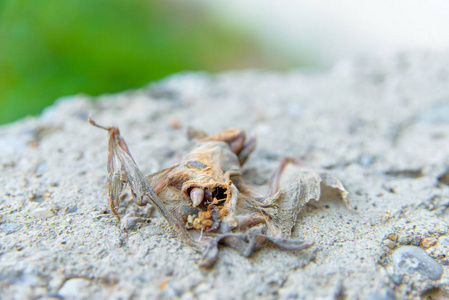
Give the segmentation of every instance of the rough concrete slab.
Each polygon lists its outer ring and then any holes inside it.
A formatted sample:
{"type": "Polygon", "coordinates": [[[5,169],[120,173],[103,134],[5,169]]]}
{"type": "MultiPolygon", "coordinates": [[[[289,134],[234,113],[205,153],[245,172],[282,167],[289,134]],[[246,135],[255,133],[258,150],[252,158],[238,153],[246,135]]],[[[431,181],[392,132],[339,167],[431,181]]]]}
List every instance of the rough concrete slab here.
{"type": "Polygon", "coordinates": [[[261,297],[269,299],[410,299],[448,297],[449,203],[449,54],[412,53],[385,60],[368,59],[340,63],[330,70],[311,73],[296,72],[280,73],[250,71],[219,74],[191,73],[176,74],[140,90],[92,98],[81,95],[60,100],[38,117],[25,119],[0,128],[0,293],[2,299],[48,298],[81,299],[101,298],[116,299],[174,298],[189,299],[235,299],[261,297]],[[212,270],[198,269],[199,254],[178,240],[162,219],[155,217],[137,224],[132,217],[148,217],[152,208],[139,208],[132,204],[124,205],[122,212],[131,220],[127,232],[117,224],[107,205],[106,168],[107,139],[105,132],[94,128],[86,122],[90,113],[98,123],[119,126],[139,166],[148,174],[177,162],[190,146],[184,134],[187,126],[205,130],[212,134],[227,127],[239,127],[258,135],[258,145],[245,168],[249,182],[261,184],[267,181],[282,157],[293,156],[330,170],[340,178],[350,193],[352,209],[348,211],[342,202],[324,200],[308,206],[301,214],[293,238],[315,239],[315,246],[303,252],[292,252],[271,248],[262,249],[249,258],[242,257],[232,249],[222,249],[218,262],[212,270]]]}

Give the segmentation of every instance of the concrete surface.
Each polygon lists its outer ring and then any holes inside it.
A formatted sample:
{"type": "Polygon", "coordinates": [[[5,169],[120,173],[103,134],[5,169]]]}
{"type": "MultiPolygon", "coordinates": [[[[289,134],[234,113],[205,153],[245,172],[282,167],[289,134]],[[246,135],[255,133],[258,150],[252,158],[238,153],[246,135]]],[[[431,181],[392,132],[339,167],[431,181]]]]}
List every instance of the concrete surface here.
{"type": "Polygon", "coordinates": [[[384,60],[368,59],[340,63],[330,70],[312,73],[231,72],[215,75],[200,73],[176,74],[140,90],[92,98],[80,95],[60,100],[38,117],[25,119],[0,128],[0,294],[2,299],[143,299],[148,298],[171,299],[235,299],[261,297],[267,299],[432,299],[448,297],[449,202],[449,54],[411,53],[384,60]],[[300,215],[292,237],[315,240],[315,246],[302,252],[283,251],[273,247],[265,248],[246,259],[230,248],[221,249],[218,262],[212,270],[198,269],[199,254],[181,242],[161,218],[146,219],[152,212],[151,207],[139,208],[130,203],[123,208],[129,221],[126,232],[114,219],[107,204],[106,170],[107,134],[86,123],[89,113],[101,124],[118,126],[139,166],[148,174],[176,163],[191,146],[184,133],[187,126],[205,130],[212,134],[228,127],[239,127],[258,135],[258,147],[248,161],[245,173],[249,182],[260,184],[266,183],[283,156],[293,156],[330,170],[341,179],[350,194],[352,209],[348,210],[341,201],[322,200],[309,205],[300,215]]]}

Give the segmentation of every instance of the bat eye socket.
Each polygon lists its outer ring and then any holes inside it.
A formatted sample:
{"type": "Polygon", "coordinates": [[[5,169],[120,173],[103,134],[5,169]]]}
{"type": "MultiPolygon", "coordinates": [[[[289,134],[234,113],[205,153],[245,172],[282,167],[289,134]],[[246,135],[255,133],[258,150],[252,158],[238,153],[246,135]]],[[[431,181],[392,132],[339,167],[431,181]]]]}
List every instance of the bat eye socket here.
{"type": "Polygon", "coordinates": [[[213,190],[212,195],[212,201],[215,197],[218,200],[226,199],[227,197],[226,193],[227,189],[221,187],[217,187],[213,190]]]}
{"type": "Polygon", "coordinates": [[[218,201],[227,199],[227,195],[226,193],[227,189],[219,186],[218,186],[211,189],[206,189],[204,194],[205,202],[209,203],[214,201],[214,199],[218,200],[220,200],[218,201]]]}

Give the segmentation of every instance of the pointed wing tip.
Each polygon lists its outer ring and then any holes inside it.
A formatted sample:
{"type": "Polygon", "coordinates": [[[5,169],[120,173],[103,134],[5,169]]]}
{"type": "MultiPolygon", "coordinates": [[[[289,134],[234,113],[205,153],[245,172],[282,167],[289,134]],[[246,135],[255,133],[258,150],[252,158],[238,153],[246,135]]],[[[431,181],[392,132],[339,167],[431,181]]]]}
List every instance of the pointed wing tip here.
{"type": "Polygon", "coordinates": [[[88,117],[88,121],[92,126],[111,132],[111,131],[115,134],[119,134],[119,131],[117,127],[109,126],[104,126],[99,124],[95,122],[91,116],[90,114],[88,117]]]}
{"type": "Polygon", "coordinates": [[[103,129],[108,131],[112,128],[111,127],[107,127],[97,124],[93,119],[91,115],[88,116],[88,121],[92,126],[103,129]]]}

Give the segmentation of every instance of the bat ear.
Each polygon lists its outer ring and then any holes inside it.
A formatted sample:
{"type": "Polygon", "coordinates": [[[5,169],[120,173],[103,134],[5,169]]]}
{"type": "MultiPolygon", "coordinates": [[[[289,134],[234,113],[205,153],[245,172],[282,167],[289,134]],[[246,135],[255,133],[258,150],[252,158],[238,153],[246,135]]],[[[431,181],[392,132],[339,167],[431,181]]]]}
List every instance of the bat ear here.
{"type": "Polygon", "coordinates": [[[237,154],[239,159],[240,164],[243,165],[246,161],[251,153],[254,151],[256,144],[256,135],[253,134],[246,138],[246,139],[243,145],[237,154]]]}
{"type": "Polygon", "coordinates": [[[196,130],[189,127],[188,132],[191,141],[193,139],[203,141],[222,141],[227,143],[231,149],[231,151],[237,155],[239,159],[240,164],[243,165],[251,153],[254,149],[256,144],[256,136],[254,135],[246,136],[245,132],[238,128],[230,128],[222,131],[212,136],[208,136],[204,131],[196,130]]]}
{"type": "Polygon", "coordinates": [[[208,137],[208,134],[205,132],[204,131],[195,129],[189,126],[187,129],[187,135],[189,140],[200,140],[204,139],[208,137]]]}

